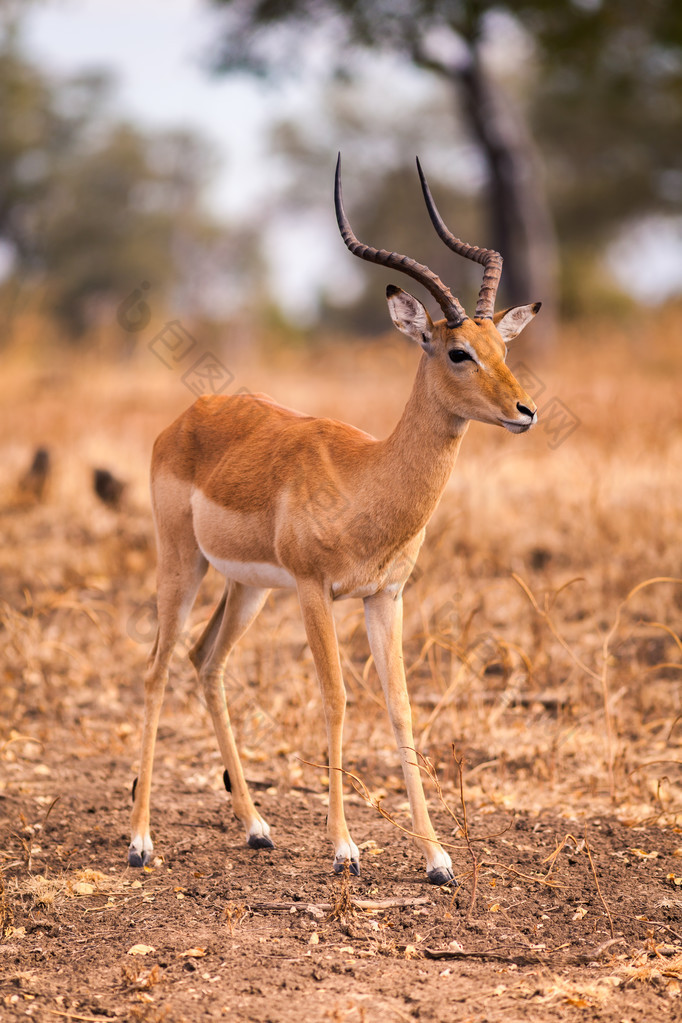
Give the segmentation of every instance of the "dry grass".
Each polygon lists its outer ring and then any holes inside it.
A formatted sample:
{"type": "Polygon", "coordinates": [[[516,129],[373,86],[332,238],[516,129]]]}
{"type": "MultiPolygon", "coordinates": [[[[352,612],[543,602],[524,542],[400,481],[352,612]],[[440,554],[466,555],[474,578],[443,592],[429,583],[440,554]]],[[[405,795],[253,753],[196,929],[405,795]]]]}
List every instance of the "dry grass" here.
{"type": "MultiPolygon", "coordinates": [[[[405,647],[419,750],[430,757],[456,803],[459,781],[450,754],[452,741],[466,754],[469,806],[548,809],[576,818],[610,812],[629,822],[682,820],[679,620],[682,586],[670,579],[682,575],[679,509],[682,505],[679,317],[671,313],[629,338],[590,326],[564,334],[555,358],[541,362],[518,349],[545,385],[538,405],[558,396],[582,422],[558,448],[541,428],[522,438],[473,424],[405,595],[405,647]]],[[[151,638],[144,605],[154,594],[154,549],[146,479],[150,446],[158,431],[192,399],[175,371],[164,368],[144,346],[126,366],[85,358],[29,364],[18,355],[8,359],[0,418],[2,520],[5,542],[0,558],[0,642],[3,648],[0,702],[5,710],[0,755],[6,767],[0,787],[11,784],[13,769],[41,771],[42,744],[66,734],[75,757],[99,750],[136,759],[141,719],[140,677],[151,638]],[[45,501],[18,508],[15,488],[39,444],[49,446],[55,468],[45,501]],[[90,487],[94,466],[106,466],[129,483],[124,508],[118,512],[99,504],[90,487]]],[[[249,774],[318,786],[325,774],[300,762],[325,760],[321,705],[294,595],[276,592],[232,659],[229,689],[249,774]]],[[[417,356],[397,337],[382,344],[273,355],[259,364],[221,354],[236,376],[230,389],[266,390],[287,405],[348,420],[380,436],[392,429],[409,391],[417,356]]],[[[397,819],[403,819],[395,750],[364,634],[361,603],[347,602],[336,608],[348,689],[347,766],[372,785],[384,784],[397,819]]],[[[216,748],[187,658],[177,655],[164,720],[184,743],[167,740],[159,755],[187,760],[198,747],[216,748]]],[[[196,631],[219,595],[220,579],[208,577],[190,623],[196,631]]],[[[220,787],[222,770],[215,752],[210,772],[189,781],[220,787]]]]}

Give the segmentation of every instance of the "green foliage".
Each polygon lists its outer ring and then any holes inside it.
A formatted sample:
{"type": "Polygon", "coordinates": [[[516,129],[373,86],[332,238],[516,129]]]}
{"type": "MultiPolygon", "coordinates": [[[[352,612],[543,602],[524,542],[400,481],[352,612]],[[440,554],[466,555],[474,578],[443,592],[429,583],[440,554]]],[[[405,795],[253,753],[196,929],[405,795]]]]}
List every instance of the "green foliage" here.
{"type": "MultiPolygon", "coordinates": [[[[677,0],[498,0],[372,0],[212,0],[215,6],[226,8],[228,30],[216,57],[219,68],[275,75],[294,72],[302,65],[306,44],[312,36],[335,43],[329,47],[329,78],[352,74],[377,51],[390,52],[403,61],[450,79],[459,91],[463,109],[469,111],[469,129],[485,155],[492,183],[493,214],[499,223],[513,189],[496,189],[495,180],[512,153],[499,150],[499,138],[486,138],[486,97],[474,79],[487,43],[503,32],[502,16],[515,22],[528,42],[532,67],[523,104],[529,144],[532,138],[542,154],[547,191],[563,257],[572,267],[562,277],[571,283],[563,306],[580,306],[579,259],[590,248],[583,279],[586,301],[594,292],[593,274],[597,255],[625,223],[654,213],[678,211],[682,195],[682,7],[677,0]]],[[[500,233],[511,247],[522,226],[520,221],[500,233]]],[[[528,247],[537,249],[539,234],[529,235],[528,247]]]]}
{"type": "Polygon", "coordinates": [[[660,0],[645,4],[624,0],[605,0],[597,4],[552,3],[531,5],[529,19],[541,46],[543,87],[535,98],[532,114],[536,135],[541,142],[553,186],[555,211],[562,238],[571,246],[588,228],[593,239],[608,238],[618,223],[635,215],[678,209],[682,194],[682,9],[678,3],[660,0]]]}

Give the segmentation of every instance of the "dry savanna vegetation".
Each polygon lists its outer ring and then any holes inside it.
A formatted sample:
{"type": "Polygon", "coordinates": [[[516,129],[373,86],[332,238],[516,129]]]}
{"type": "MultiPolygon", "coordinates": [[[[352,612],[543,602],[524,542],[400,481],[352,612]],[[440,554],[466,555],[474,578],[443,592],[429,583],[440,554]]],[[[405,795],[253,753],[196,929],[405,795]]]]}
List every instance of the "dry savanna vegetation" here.
{"type": "MultiPolygon", "coordinates": [[[[176,656],[160,728],[152,802],[156,860],[142,872],[127,868],[128,818],[142,719],[142,673],[153,635],[155,554],[146,478],[152,439],[191,399],[178,370],[160,364],[143,340],[129,361],[10,351],[5,359],[0,417],[1,470],[0,675],[0,1015],[2,1019],[187,1021],[197,1019],[292,1020],[647,1020],[677,1016],[682,1002],[682,714],[680,686],[682,447],[680,312],[671,310],[620,330],[589,323],[562,331],[554,355],[541,358],[524,335],[511,359],[541,408],[538,428],[521,437],[473,424],[405,594],[405,652],[417,740],[434,820],[453,857],[458,883],[452,890],[430,888],[408,835],[409,817],[396,754],[357,601],[339,603],[336,616],[349,699],[345,741],[349,822],[362,854],[362,877],[333,876],[325,826],[326,751],[320,698],[294,594],[275,593],[231,659],[227,688],[247,773],[277,846],[271,853],[248,850],[231,815],[210,721],[184,651],[221,593],[220,578],[209,573],[176,656]],[[93,492],[94,469],[106,469],[126,486],[93,492]],[[26,473],[39,446],[49,450],[47,469],[26,473]]],[[[257,360],[211,343],[234,376],[227,390],[265,390],[285,404],[352,422],[379,436],[393,428],[409,391],[418,355],[396,335],[379,344],[323,344],[309,351],[275,351],[257,360]]]]}

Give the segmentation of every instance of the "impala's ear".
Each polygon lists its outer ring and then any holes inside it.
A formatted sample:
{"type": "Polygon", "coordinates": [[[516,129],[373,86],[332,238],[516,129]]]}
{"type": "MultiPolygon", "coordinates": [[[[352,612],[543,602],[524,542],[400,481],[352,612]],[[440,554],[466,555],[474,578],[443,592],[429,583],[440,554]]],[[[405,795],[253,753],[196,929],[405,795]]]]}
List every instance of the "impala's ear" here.
{"type": "Polygon", "coordinates": [[[411,295],[398,287],[390,284],[386,290],[388,305],[392,320],[397,329],[407,336],[421,345],[424,350],[430,353],[433,328],[433,323],[428,312],[422,304],[411,295]]]}
{"type": "Polygon", "coordinates": [[[511,307],[493,315],[493,321],[504,342],[508,343],[516,337],[536,315],[541,306],[541,301],[532,304],[511,307]]]}

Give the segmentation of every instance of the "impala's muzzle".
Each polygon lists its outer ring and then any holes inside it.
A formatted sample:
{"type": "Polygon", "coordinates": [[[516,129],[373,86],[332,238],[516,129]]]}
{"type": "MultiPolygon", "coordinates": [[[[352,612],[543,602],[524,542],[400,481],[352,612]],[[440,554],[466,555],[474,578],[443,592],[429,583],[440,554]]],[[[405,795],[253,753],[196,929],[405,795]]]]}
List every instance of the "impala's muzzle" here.
{"type": "Polygon", "coordinates": [[[525,432],[531,428],[537,421],[537,412],[536,408],[531,408],[518,401],[516,406],[519,413],[519,418],[511,419],[501,419],[500,422],[509,431],[516,434],[525,432]]]}

